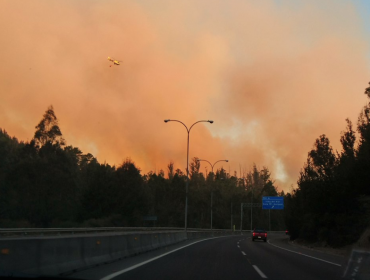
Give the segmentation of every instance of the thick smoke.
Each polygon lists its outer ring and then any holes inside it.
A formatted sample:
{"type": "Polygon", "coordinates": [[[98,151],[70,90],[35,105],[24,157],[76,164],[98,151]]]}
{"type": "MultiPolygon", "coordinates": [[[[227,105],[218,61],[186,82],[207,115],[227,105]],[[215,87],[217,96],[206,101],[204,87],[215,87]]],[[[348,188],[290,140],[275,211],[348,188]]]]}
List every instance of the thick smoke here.
{"type": "Polygon", "coordinates": [[[92,153],[102,162],[119,165],[126,157],[131,157],[144,173],[165,168],[171,160],[175,162],[175,168],[186,169],[186,130],[181,124],[173,122],[164,124],[163,120],[168,118],[181,120],[188,125],[203,119],[213,119],[214,123],[197,124],[190,132],[190,157],[204,158],[212,162],[221,159],[228,159],[230,163],[217,165],[232,173],[249,170],[253,163],[270,169],[280,189],[288,190],[295,182],[309,150],[318,136],[324,133],[329,137],[335,149],[340,149],[339,141],[340,131],[345,129],[345,118],[350,117],[354,122],[366,99],[363,92],[370,75],[368,62],[369,43],[362,33],[358,14],[350,4],[342,4],[337,1],[304,1],[310,4],[285,1],[224,1],[62,1],[46,0],[30,1],[4,0],[0,12],[0,76],[0,126],[21,140],[30,140],[43,113],[49,105],[53,105],[67,143],[92,153]],[[108,55],[122,61],[120,66],[109,66],[108,55]]]}

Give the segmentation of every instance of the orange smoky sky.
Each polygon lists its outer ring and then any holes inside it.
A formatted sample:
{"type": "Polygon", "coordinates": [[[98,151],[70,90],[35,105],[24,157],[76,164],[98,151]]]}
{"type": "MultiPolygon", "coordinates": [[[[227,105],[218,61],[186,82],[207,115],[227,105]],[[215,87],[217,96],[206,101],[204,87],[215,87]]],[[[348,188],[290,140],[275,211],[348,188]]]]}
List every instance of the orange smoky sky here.
{"type": "Polygon", "coordinates": [[[129,156],[144,173],[162,169],[166,172],[168,162],[173,161],[176,169],[186,170],[186,129],[179,123],[162,121],[167,118],[180,120],[189,126],[199,120],[214,120],[213,124],[201,123],[194,126],[190,134],[190,158],[197,157],[214,162],[220,159],[228,159],[230,163],[218,163],[215,168],[223,167],[232,174],[249,171],[254,162],[259,168],[268,167],[280,190],[288,191],[296,183],[299,173],[316,138],[321,134],[327,134],[335,150],[340,150],[339,134],[345,129],[347,116],[356,124],[358,114],[367,101],[364,90],[370,80],[369,43],[357,9],[348,1],[254,1],[241,0],[221,1],[170,1],[57,0],[36,0],[30,1],[2,0],[0,12],[0,127],[23,142],[31,140],[36,126],[49,105],[53,105],[64,137],[69,145],[77,146],[85,153],[91,152],[100,161],[116,166],[129,156]],[[121,66],[114,66],[107,60],[108,56],[122,61],[121,66]]]}

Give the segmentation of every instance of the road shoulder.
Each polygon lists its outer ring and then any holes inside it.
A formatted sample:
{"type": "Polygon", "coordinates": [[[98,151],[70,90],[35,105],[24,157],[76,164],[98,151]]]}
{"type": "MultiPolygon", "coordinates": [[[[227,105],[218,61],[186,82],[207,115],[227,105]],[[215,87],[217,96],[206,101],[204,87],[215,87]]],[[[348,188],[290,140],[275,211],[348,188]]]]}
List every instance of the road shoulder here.
{"type": "Polygon", "coordinates": [[[268,242],[270,245],[275,246],[288,251],[302,255],[306,255],[310,257],[325,260],[325,261],[337,264],[343,267],[346,265],[350,252],[346,255],[340,255],[327,252],[319,250],[313,248],[309,248],[289,241],[289,237],[282,235],[275,235],[271,236],[268,242]]]}

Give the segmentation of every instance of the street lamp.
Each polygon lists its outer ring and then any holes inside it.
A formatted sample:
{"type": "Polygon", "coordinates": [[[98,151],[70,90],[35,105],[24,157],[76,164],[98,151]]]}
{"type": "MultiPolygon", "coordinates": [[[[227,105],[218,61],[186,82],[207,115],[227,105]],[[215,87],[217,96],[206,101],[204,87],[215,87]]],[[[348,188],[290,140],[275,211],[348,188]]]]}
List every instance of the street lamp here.
{"type": "Polygon", "coordinates": [[[182,122],[178,120],[165,119],[164,122],[166,123],[172,121],[181,123],[186,129],[187,131],[188,136],[187,137],[187,172],[186,191],[185,212],[185,232],[187,232],[187,221],[188,203],[188,194],[189,176],[189,153],[189,139],[190,131],[195,124],[202,122],[207,122],[212,124],[213,122],[213,120],[201,120],[194,123],[189,128],[182,122]]]}
{"type": "MultiPolygon", "coordinates": [[[[213,204],[213,186],[211,186],[211,229],[212,231],[213,221],[213,212],[212,208],[213,204]]],[[[213,165],[207,160],[201,159],[197,159],[198,162],[203,161],[204,161],[210,164],[211,166],[213,176],[214,175],[213,171],[213,167],[214,167],[216,163],[221,162],[221,161],[228,162],[228,160],[220,160],[216,161],[213,165]]]]}

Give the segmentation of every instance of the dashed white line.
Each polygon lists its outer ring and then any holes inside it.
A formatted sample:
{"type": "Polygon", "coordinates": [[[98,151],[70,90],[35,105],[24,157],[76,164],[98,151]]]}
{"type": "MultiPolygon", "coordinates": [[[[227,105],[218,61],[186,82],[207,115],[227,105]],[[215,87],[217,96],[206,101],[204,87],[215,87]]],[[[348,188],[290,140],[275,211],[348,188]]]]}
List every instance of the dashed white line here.
{"type": "Polygon", "coordinates": [[[269,244],[273,246],[281,249],[284,250],[294,253],[307,257],[318,260],[334,265],[341,267],[341,265],[339,264],[328,261],[318,258],[298,252],[287,249],[284,248],[273,244],[268,241],[269,244]]]}
{"type": "Polygon", "coordinates": [[[240,248],[239,244],[237,247],[240,248]]]}
{"type": "Polygon", "coordinates": [[[253,267],[262,278],[267,278],[267,277],[256,265],[252,265],[253,267]]]}
{"type": "Polygon", "coordinates": [[[244,255],[245,255],[247,254],[243,251],[240,252],[244,255]]]}

